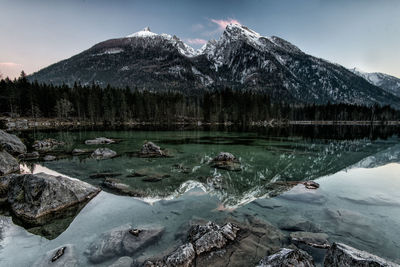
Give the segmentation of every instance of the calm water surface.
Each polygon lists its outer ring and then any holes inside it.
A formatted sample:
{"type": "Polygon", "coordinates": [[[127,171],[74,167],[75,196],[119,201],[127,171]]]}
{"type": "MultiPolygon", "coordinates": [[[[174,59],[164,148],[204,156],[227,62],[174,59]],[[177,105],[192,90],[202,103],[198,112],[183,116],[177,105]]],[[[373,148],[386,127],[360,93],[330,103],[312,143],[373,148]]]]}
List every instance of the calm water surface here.
{"type": "MultiPolygon", "coordinates": [[[[74,244],[77,248],[82,266],[90,265],[83,253],[90,242],[103,232],[125,224],[138,225],[160,225],[166,227],[166,231],[159,243],[146,249],[140,257],[144,259],[160,253],[181,242],[177,235],[188,221],[198,219],[222,221],[227,217],[243,220],[250,215],[266,220],[277,226],[287,221],[301,217],[314,223],[330,236],[329,241],[341,241],[360,249],[366,250],[400,263],[400,144],[397,135],[386,135],[382,138],[371,138],[370,134],[353,138],[318,138],[292,134],[288,135],[251,132],[186,131],[60,131],[56,132],[31,132],[21,134],[27,142],[50,137],[66,142],[65,146],[58,148],[54,153],[64,158],[51,162],[27,162],[25,168],[33,172],[55,172],[101,186],[103,179],[91,179],[90,175],[101,172],[119,173],[117,179],[145,195],[142,199],[116,195],[106,189],[85,206],[76,216],[41,229],[26,229],[13,223],[7,214],[1,216],[2,236],[0,243],[0,266],[29,266],[42,254],[61,245],[74,244]],[[240,159],[242,170],[238,172],[231,172],[210,167],[209,161],[221,151],[231,152],[240,159]],[[271,199],[271,184],[279,182],[315,180],[322,186],[317,190],[305,193],[302,186],[297,186],[271,199]],[[147,159],[135,157],[145,140],[152,141],[169,151],[172,157],[168,158],[147,159]],[[117,152],[119,156],[112,159],[97,161],[88,155],[70,156],[68,152],[75,148],[94,149],[98,147],[107,147],[117,152]],[[101,136],[118,139],[120,143],[98,146],[88,146],[84,144],[85,140],[101,136]],[[133,172],[143,172],[153,175],[169,175],[160,182],[144,182],[141,177],[130,178],[125,176],[133,172]]],[[[320,261],[319,251],[309,251],[320,261]]],[[[103,264],[108,266],[112,261],[103,264]]]]}

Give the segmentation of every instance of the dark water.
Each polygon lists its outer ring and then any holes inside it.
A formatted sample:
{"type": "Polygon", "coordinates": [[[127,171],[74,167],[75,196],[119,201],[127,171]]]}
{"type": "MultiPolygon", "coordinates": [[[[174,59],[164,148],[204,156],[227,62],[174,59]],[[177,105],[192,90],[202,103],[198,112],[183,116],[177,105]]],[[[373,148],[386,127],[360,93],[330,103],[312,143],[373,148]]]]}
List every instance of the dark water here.
{"type": "MultiPolygon", "coordinates": [[[[62,158],[51,162],[35,161],[27,162],[27,168],[34,172],[55,172],[101,186],[103,178],[93,179],[89,176],[101,172],[120,173],[116,178],[134,190],[142,192],[144,198],[135,198],[115,195],[110,191],[102,192],[80,211],[78,215],[46,229],[25,229],[12,223],[10,217],[1,217],[4,225],[0,251],[0,266],[28,266],[46,251],[67,243],[75,244],[83,253],[89,243],[101,233],[124,224],[143,225],[156,224],[166,227],[166,233],[158,244],[147,249],[141,257],[145,258],[163,251],[175,244],[179,244],[176,234],[182,225],[196,218],[219,221],[228,216],[240,219],[252,215],[266,220],[277,226],[283,221],[302,217],[316,224],[330,236],[329,241],[340,241],[399,262],[400,240],[400,145],[396,128],[342,127],[304,127],[276,128],[242,132],[208,130],[204,131],[158,131],[118,130],[40,131],[19,133],[28,142],[49,137],[64,141],[66,145],[51,152],[62,158]],[[212,168],[208,162],[221,151],[231,152],[240,159],[242,170],[237,173],[212,168]],[[151,159],[139,158],[135,154],[146,140],[154,142],[167,150],[173,157],[151,159]],[[107,147],[117,152],[119,156],[112,159],[97,161],[88,155],[72,156],[68,153],[75,148],[94,149],[98,147],[107,147]],[[322,185],[318,190],[305,194],[299,186],[279,191],[280,195],[272,198],[277,193],[273,185],[278,182],[315,180],[322,185]],[[102,136],[122,140],[115,144],[96,146],[86,146],[84,140],[102,136]],[[146,173],[150,176],[167,177],[157,182],[145,182],[142,177],[125,177],[132,172],[146,173]],[[15,252],[23,249],[24,257],[11,257],[15,252]],[[335,216],[338,212],[345,217],[335,216]]],[[[89,264],[82,252],[80,258],[82,266],[89,264]]]]}

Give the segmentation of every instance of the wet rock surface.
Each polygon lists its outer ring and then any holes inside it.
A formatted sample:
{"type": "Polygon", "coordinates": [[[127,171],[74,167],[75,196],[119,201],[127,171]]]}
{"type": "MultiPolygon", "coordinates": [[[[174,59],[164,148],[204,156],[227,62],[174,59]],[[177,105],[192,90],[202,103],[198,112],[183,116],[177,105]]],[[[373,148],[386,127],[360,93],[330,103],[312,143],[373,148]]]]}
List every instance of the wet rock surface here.
{"type": "Polygon", "coordinates": [[[87,145],[93,145],[108,144],[115,143],[115,140],[103,137],[99,137],[94,139],[88,140],[86,140],[85,143],[87,145]]]}
{"type": "Polygon", "coordinates": [[[167,155],[167,153],[158,146],[152,142],[145,142],[142,147],[139,153],[139,156],[142,157],[166,157],[167,155]]]}
{"type": "Polygon", "coordinates": [[[74,155],[80,155],[92,153],[93,152],[89,150],[74,148],[76,149],[73,149],[71,153],[74,155]]]}
{"type": "Polygon", "coordinates": [[[56,156],[51,155],[47,155],[42,159],[45,161],[53,161],[57,159],[56,156]]]}
{"type": "Polygon", "coordinates": [[[400,265],[393,263],[370,253],[356,249],[350,246],[346,245],[342,243],[333,243],[333,244],[326,254],[324,264],[325,267],[334,267],[338,266],[345,267],[363,267],[367,266],[382,267],[396,267],[400,266],[400,265]]]}
{"type": "Polygon", "coordinates": [[[20,169],[18,161],[11,155],[8,152],[4,151],[0,151],[0,176],[9,174],[11,173],[18,172],[20,169]]]}
{"type": "Polygon", "coordinates": [[[61,141],[55,140],[57,139],[47,138],[49,139],[40,140],[36,140],[33,145],[33,148],[39,151],[48,151],[54,149],[55,147],[64,145],[65,143],[61,141]]]}
{"type": "Polygon", "coordinates": [[[304,267],[313,267],[315,266],[313,258],[309,254],[304,251],[297,249],[281,248],[277,253],[267,256],[262,259],[258,265],[258,267],[285,267],[289,266],[304,267]]]}
{"type": "Polygon", "coordinates": [[[241,171],[241,166],[240,162],[233,154],[226,152],[221,152],[212,160],[211,165],[212,167],[226,170],[231,171],[241,171]]]}
{"type": "Polygon", "coordinates": [[[133,229],[130,225],[125,225],[120,227],[113,229],[106,233],[101,234],[99,238],[89,245],[88,249],[85,252],[91,262],[98,263],[111,259],[117,256],[132,256],[149,246],[155,244],[162,235],[165,229],[160,227],[148,228],[140,228],[140,233],[136,236],[129,231],[133,229]]]}
{"type": "Polygon", "coordinates": [[[108,148],[97,148],[91,155],[91,157],[100,160],[105,159],[109,159],[114,157],[117,156],[117,153],[114,151],[108,148]]]}
{"type": "Polygon", "coordinates": [[[79,262],[76,254],[76,250],[74,246],[69,244],[67,244],[62,246],[48,252],[41,258],[36,261],[33,265],[33,267],[45,267],[49,266],[62,267],[68,266],[69,267],[74,267],[79,266],[79,262]]]}
{"type": "Polygon", "coordinates": [[[7,201],[10,206],[13,213],[19,218],[29,223],[36,224],[41,224],[46,220],[48,216],[67,208],[87,201],[94,197],[101,190],[97,188],[79,180],[67,178],[62,176],[54,176],[42,173],[34,174],[10,175],[0,181],[2,185],[7,186],[8,190],[7,201]]]}
{"type": "Polygon", "coordinates": [[[22,154],[26,153],[27,149],[25,145],[22,142],[16,135],[10,134],[7,133],[1,130],[0,131],[0,148],[14,155],[22,154]]]}

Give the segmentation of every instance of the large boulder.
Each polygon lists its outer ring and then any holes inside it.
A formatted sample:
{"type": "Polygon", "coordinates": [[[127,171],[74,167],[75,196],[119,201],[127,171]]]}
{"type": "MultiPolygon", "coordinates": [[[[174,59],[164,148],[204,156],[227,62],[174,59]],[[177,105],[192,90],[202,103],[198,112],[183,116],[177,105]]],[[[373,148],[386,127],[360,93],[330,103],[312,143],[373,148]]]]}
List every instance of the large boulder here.
{"type": "Polygon", "coordinates": [[[4,149],[10,153],[15,155],[22,154],[26,153],[27,149],[26,147],[19,138],[15,135],[9,134],[1,130],[0,131],[0,148],[4,149]]]}
{"type": "Polygon", "coordinates": [[[220,152],[212,161],[212,167],[223,169],[230,171],[240,171],[241,169],[240,161],[232,154],[227,152],[220,152]]]}
{"type": "Polygon", "coordinates": [[[48,151],[53,149],[58,146],[64,145],[65,143],[61,141],[55,140],[57,139],[47,138],[49,139],[40,140],[36,140],[33,145],[33,148],[40,151],[48,151]]]}
{"type": "Polygon", "coordinates": [[[315,265],[313,259],[309,254],[304,251],[297,249],[282,248],[281,250],[274,254],[269,256],[264,257],[259,263],[258,267],[285,267],[289,266],[304,267],[314,267],[315,265]]]}
{"type": "Polygon", "coordinates": [[[79,180],[60,176],[55,176],[42,173],[36,174],[10,175],[0,181],[0,184],[8,188],[7,200],[13,212],[16,216],[24,221],[34,224],[41,224],[45,222],[47,218],[56,213],[60,213],[64,210],[75,205],[85,202],[97,195],[100,189],[79,180]]]}
{"type": "Polygon", "coordinates": [[[108,144],[115,143],[115,140],[110,139],[103,137],[99,137],[94,139],[88,140],[86,140],[85,143],[87,145],[93,145],[108,144]]]}
{"type": "Polygon", "coordinates": [[[106,261],[118,256],[118,257],[125,256],[132,256],[145,248],[155,243],[160,238],[165,229],[160,227],[154,228],[133,229],[129,224],[113,229],[106,233],[101,234],[99,238],[89,245],[88,249],[85,252],[91,262],[98,263],[106,261]]]}
{"type": "Polygon", "coordinates": [[[75,247],[72,245],[69,244],[62,246],[48,252],[36,261],[33,265],[33,267],[74,267],[79,265],[79,262],[76,254],[75,247]]]}
{"type": "Polygon", "coordinates": [[[399,267],[400,265],[394,263],[386,260],[377,256],[364,251],[359,250],[345,244],[341,243],[333,243],[333,244],[328,251],[325,257],[324,266],[327,267],[334,267],[338,266],[343,267],[365,267],[369,266],[380,267],[399,267]]]}
{"type": "Polygon", "coordinates": [[[161,149],[160,147],[156,145],[152,142],[145,142],[142,147],[139,154],[141,158],[142,157],[163,157],[167,156],[166,152],[162,150],[161,149]]]}
{"type": "Polygon", "coordinates": [[[12,173],[17,172],[20,170],[18,161],[6,151],[0,151],[0,176],[5,175],[12,173]]]}
{"type": "Polygon", "coordinates": [[[108,148],[98,148],[91,154],[92,158],[99,159],[97,160],[103,159],[107,159],[115,157],[117,154],[116,152],[108,148]]]}

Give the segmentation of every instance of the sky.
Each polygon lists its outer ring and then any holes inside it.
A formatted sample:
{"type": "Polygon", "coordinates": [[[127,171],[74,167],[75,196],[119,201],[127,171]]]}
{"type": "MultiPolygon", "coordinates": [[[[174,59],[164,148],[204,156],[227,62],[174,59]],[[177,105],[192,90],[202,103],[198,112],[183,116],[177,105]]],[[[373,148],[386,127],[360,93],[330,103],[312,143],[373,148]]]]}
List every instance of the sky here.
{"type": "Polygon", "coordinates": [[[8,76],[12,78],[19,75],[22,69],[29,74],[58,61],[68,58],[104,40],[126,36],[149,26],[153,32],[175,35],[194,47],[198,48],[209,39],[218,39],[227,23],[232,22],[243,24],[264,36],[278,36],[291,42],[307,53],[350,68],[355,67],[368,72],[381,72],[400,77],[400,0],[249,0],[245,1],[233,0],[194,1],[188,0],[148,0],[144,1],[118,0],[0,0],[0,72],[4,78],[8,76]]]}

